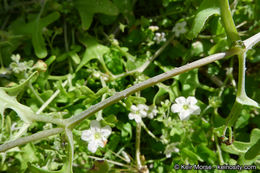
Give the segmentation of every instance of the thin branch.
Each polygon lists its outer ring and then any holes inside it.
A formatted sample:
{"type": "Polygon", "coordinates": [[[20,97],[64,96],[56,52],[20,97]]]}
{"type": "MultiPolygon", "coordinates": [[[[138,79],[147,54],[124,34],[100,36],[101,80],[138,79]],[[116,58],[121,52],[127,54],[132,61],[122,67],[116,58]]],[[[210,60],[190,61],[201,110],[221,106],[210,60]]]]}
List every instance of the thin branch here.
{"type": "MultiPolygon", "coordinates": [[[[221,53],[218,53],[193,62],[164,73],[151,78],[141,83],[137,84],[122,91],[114,94],[114,95],[108,98],[103,101],[91,106],[90,108],[64,121],[67,121],[67,126],[69,126],[72,128],[86,118],[92,115],[98,111],[109,106],[130,95],[136,92],[144,89],[166,80],[172,77],[190,70],[200,67],[221,59],[237,54],[237,50],[233,49],[229,49],[231,50],[221,53]]],[[[246,50],[250,49],[252,47],[260,41],[260,32],[244,41],[244,44],[246,48],[246,50]]]]}
{"type": "Polygon", "coordinates": [[[202,66],[210,63],[224,58],[228,56],[231,56],[236,54],[236,50],[229,50],[229,51],[222,53],[218,53],[207,57],[196,61],[192,63],[184,65],[184,66],[176,68],[172,70],[156,76],[149,79],[141,83],[137,84],[122,91],[114,94],[114,95],[95,105],[93,105],[88,109],[75,116],[72,117],[64,121],[67,121],[67,126],[71,126],[69,127],[72,128],[86,118],[92,115],[98,111],[109,106],[130,95],[136,92],[144,89],[171,78],[172,77],[185,72],[202,66]]]}
{"type": "Polygon", "coordinates": [[[52,128],[54,129],[42,131],[29,136],[23,137],[13,141],[8,142],[4,144],[0,145],[0,152],[2,152],[7,151],[7,150],[17,146],[25,144],[31,142],[41,139],[51,136],[61,133],[64,129],[62,128],[52,128]]]}

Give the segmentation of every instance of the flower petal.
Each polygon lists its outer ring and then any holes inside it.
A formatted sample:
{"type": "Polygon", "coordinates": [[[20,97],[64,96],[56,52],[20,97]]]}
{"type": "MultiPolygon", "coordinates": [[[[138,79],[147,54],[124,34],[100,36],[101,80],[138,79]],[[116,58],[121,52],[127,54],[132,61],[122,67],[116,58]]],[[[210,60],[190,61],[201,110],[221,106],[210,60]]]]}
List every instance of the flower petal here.
{"type": "Polygon", "coordinates": [[[191,114],[195,115],[199,115],[201,111],[200,107],[196,105],[192,105],[191,107],[190,105],[191,114]]]}
{"type": "Polygon", "coordinates": [[[143,117],[143,118],[147,116],[147,112],[143,110],[141,110],[140,113],[141,117],[143,117]]]}
{"type": "Polygon", "coordinates": [[[193,105],[197,103],[197,99],[195,97],[191,96],[190,95],[187,99],[187,103],[189,104],[193,104],[193,105]]]}
{"type": "Polygon", "coordinates": [[[133,113],[129,113],[128,116],[130,120],[133,120],[137,115],[133,113]]]}
{"type": "Polygon", "coordinates": [[[139,109],[140,110],[148,110],[150,108],[146,105],[144,104],[140,104],[137,106],[139,109]]]}
{"type": "Polygon", "coordinates": [[[111,134],[112,130],[110,126],[107,125],[101,129],[101,132],[102,136],[106,137],[106,138],[111,134]]]}
{"type": "Polygon", "coordinates": [[[183,110],[183,106],[180,104],[174,104],[171,106],[171,110],[173,113],[177,113],[182,111],[183,110]]]}
{"type": "Polygon", "coordinates": [[[81,139],[85,141],[91,141],[93,137],[93,132],[90,130],[86,130],[82,131],[81,139]]]}
{"type": "Polygon", "coordinates": [[[93,153],[95,153],[98,147],[98,144],[97,146],[95,142],[90,142],[88,145],[88,150],[93,153]]]}
{"type": "Polygon", "coordinates": [[[136,116],[135,119],[136,122],[139,123],[143,120],[142,119],[140,116],[136,116]]]}
{"type": "Polygon", "coordinates": [[[190,111],[186,110],[187,111],[183,111],[178,114],[181,120],[187,120],[191,114],[190,115],[190,111]]]}
{"type": "Polygon", "coordinates": [[[177,98],[176,97],[175,102],[178,104],[186,104],[186,100],[185,97],[181,96],[177,98]]]}
{"type": "Polygon", "coordinates": [[[138,109],[135,105],[131,105],[130,109],[132,109],[130,110],[134,112],[138,111],[138,109]]]}

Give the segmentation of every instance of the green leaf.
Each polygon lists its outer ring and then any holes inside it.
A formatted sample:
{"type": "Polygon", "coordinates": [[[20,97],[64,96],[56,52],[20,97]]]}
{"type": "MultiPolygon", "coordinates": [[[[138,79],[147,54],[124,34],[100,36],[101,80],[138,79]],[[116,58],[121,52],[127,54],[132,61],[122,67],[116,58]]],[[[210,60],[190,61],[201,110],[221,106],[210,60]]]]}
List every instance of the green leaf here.
{"type": "Polygon", "coordinates": [[[220,14],[220,10],[218,2],[218,0],[204,0],[201,4],[198,10],[198,13],[197,13],[193,22],[193,25],[187,37],[190,39],[197,37],[197,36],[202,29],[205,24],[206,20],[211,16],[215,14],[221,15],[220,14]]]}
{"type": "Polygon", "coordinates": [[[51,171],[41,168],[40,168],[29,163],[28,168],[29,169],[31,173],[64,173],[65,170],[67,166],[68,165],[64,164],[61,170],[55,171],[51,171]]]}
{"type": "Polygon", "coordinates": [[[105,66],[104,60],[103,57],[104,54],[110,51],[111,50],[107,47],[98,43],[94,38],[88,35],[85,36],[85,37],[81,39],[81,42],[86,46],[86,50],[83,56],[83,58],[78,66],[76,71],[78,71],[86,64],[90,61],[90,60],[95,59],[99,60],[102,65],[105,66]]]}
{"type": "Polygon", "coordinates": [[[198,69],[193,69],[195,70],[191,70],[188,72],[183,73],[175,77],[176,79],[180,79],[179,80],[182,85],[182,95],[186,97],[190,96],[194,96],[195,94],[196,89],[199,85],[198,74],[198,69]]]}
{"type": "Polygon", "coordinates": [[[245,159],[250,160],[254,159],[256,156],[260,155],[260,139],[258,139],[258,140],[254,145],[249,148],[249,149],[245,154],[245,159]]]}
{"type": "Polygon", "coordinates": [[[252,130],[250,137],[250,142],[246,142],[236,141],[231,145],[228,145],[222,144],[221,148],[225,151],[232,154],[239,155],[243,155],[247,153],[247,160],[256,158],[254,156],[258,155],[259,153],[259,148],[257,149],[254,147],[259,146],[260,134],[260,129],[256,129],[256,128],[252,130]],[[254,151],[254,154],[252,154],[252,151],[254,151]],[[251,148],[251,152],[250,150],[251,148]]]}
{"type": "Polygon", "coordinates": [[[34,48],[35,54],[36,54],[38,58],[45,58],[47,55],[47,51],[44,40],[43,35],[43,28],[47,27],[50,24],[57,20],[60,16],[61,15],[57,12],[54,12],[43,18],[41,18],[35,17],[35,19],[28,23],[25,23],[22,18],[20,18],[16,21],[14,23],[11,27],[11,30],[16,34],[24,34],[29,36],[32,37],[32,43],[34,48]]]}
{"type": "Polygon", "coordinates": [[[196,149],[196,154],[197,152],[199,156],[205,161],[207,161],[207,163],[212,164],[214,164],[216,160],[216,156],[214,152],[205,145],[207,144],[201,144],[197,146],[196,149]]]}
{"type": "Polygon", "coordinates": [[[3,89],[4,88],[0,88],[0,115],[1,113],[3,119],[4,114],[4,110],[7,108],[9,108],[15,111],[20,118],[25,122],[30,123],[31,121],[30,117],[34,116],[34,112],[31,109],[31,108],[19,103],[16,99],[15,97],[11,96],[8,95],[3,89]]]}
{"type": "Polygon", "coordinates": [[[100,13],[108,15],[118,15],[118,10],[116,6],[110,1],[108,0],[76,0],[75,3],[75,5],[77,9],[79,12],[81,19],[83,29],[86,30],[89,28],[92,22],[94,14],[96,13],[100,13]]]}
{"type": "Polygon", "coordinates": [[[204,159],[200,158],[200,156],[195,153],[187,148],[184,148],[180,151],[183,153],[181,154],[188,158],[192,160],[194,162],[200,161],[203,162],[203,160],[204,159]]]}
{"type": "Polygon", "coordinates": [[[153,102],[154,105],[157,102],[160,103],[161,100],[159,100],[159,102],[158,101],[158,99],[167,93],[169,94],[170,100],[171,101],[173,101],[175,97],[176,98],[179,94],[178,84],[175,80],[171,86],[168,86],[161,83],[157,84],[157,85],[159,88],[159,90],[154,97],[153,102]]]}
{"type": "Polygon", "coordinates": [[[16,86],[10,88],[4,87],[0,87],[1,88],[5,91],[10,95],[12,96],[16,96],[22,91],[25,89],[29,82],[37,73],[38,72],[35,72],[29,76],[24,82],[16,86]]]}

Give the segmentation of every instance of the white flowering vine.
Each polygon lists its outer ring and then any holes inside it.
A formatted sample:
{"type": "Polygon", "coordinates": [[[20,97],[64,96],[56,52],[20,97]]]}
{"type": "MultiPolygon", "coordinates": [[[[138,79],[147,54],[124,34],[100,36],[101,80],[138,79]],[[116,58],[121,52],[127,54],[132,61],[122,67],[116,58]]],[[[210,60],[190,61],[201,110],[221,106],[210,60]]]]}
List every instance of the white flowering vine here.
{"type": "Polygon", "coordinates": [[[165,34],[164,32],[160,33],[156,32],[158,33],[155,33],[154,42],[155,40],[157,44],[161,44],[159,43],[164,42],[166,41],[165,34]]]}
{"type": "Polygon", "coordinates": [[[133,105],[132,105],[130,109],[131,109],[131,111],[128,115],[128,116],[130,120],[134,120],[138,123],[141,123],[142,122],[142,118],[146,118],[147,117],[151,119],[155,117],[158,112],[156,108],[157,107],[153,105],[149,106],[148,106],[144,104],[138,104],[137,106],[133,105]]]}
{"type": "Polygon", "coordinates": [[[107,143],[107,139],[110,135],[112,131],[111,127],[107,125],[105,127],[101,127],[99,121],[93,120],[90,125],[90,129],[86,130],[85,130],[82,132],[81,139],[88,142],[88,150],[93,153],[95,153],[99,146],[103,148],[106,144],[107,143]]]}
{"type": "Polygon", "coordinates": [[[178,113],[179,116],[181,120],[185,120],[189,118],[190,115],[199,115],[201,110],[200,111],[200,107],[196,105],[197,101],[196,97],[190,96],[186,99],[186,98],[182,96],[175,99],[175,101],[176,103],[171,106],[171,109],[173,113],[178,113]]]}
{"type": "Polygon", "coordinates": [[[186,21],[182,21],[184,22],[180,22],[175,25],[172,30],[175,34],[176,37],[179,37],[181,33],[182,34],[183,34],[187,32],[186,23],[187,25],[186,21]]]}
{"type": "Polygon", "coordinates": [[[130,107],[131,111],[128,115],[129,119],[132,120],[134,119],[137,123],[139,123],[143,120],[141,119],[147,116],[147,112],[149,108],[147,105],[143,104],[138,104],[137,106],[133,105],[130,107]]]}
{"type": "Polygon", "coordinates": [[[147,112],[147,117],[151,119],[153,119],[156,115],[158,112],[158,110],[157,110],[155,105],[151,105],[150,107],[149,105],[149,108],[147,112]]]}
{"type": "Polygon", "coordinates": [[[170,158],[173,152],[174,153],[179,153],[179,148],[177,148],[175,143],[174,143],[167,145],[167,146],[164,152],[164,153],[168,159],[169,158],[170,158]]]}
{"type": "Polygon", "coordinates": [[[31,60],[27,62],[28,61],[22,62],[20,62],[21,57],[19,56],[21,55],[17,54],[15,56],[15,54],[11,56],[11,58],[13,61],[10,65],[10,67],[14,73],[18,73],[23,72],[29,69],[31,69],[32,65],[33,65],[33,61],[31,60]]]}

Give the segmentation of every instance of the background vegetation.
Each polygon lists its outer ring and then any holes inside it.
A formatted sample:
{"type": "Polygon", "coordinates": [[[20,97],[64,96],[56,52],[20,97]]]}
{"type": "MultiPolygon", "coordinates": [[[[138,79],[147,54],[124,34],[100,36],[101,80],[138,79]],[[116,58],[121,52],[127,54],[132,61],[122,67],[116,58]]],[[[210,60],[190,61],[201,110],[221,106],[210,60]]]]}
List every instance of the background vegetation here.
{"type": "MultiPolygon", "coordinates": [[[[28,136],[40,131],[58,127],[56,124],[35,121],[28,123],[27,118],[28,109],[35,113],[54,118],[70,118],[118,92],[152,77],[207,56],[227,50],[233,46],[228,38],[220,16],[214,7],[214,1],[185,0],[158,0],[154,1],[142,0],[42,0],[0,0],[0,87],[14,87],[13,91],[8,91],[8,95],[1,90],[0,108],[1,122],[0,144],[16,139],[21,136],[28,136]],[[179,23],[186,24],[182,29],[172,30],[179,23]],[[13,100],[11,106],[3,99],[13,100]],[[18,111],[26,109],[25,113],[18,111]]],[[[236,97],[238,74],[238,59],[233,56],[181,74],[136,93],[100,111],[93,116],[84,120],[73,129],[74,149],[73,171],[77,173],[86,172],[104,172],[137,171],[135,158],[136,130],[137,122],[128,119],[131,105],[143,104],[156,106],[158,113],[153,119],[142,119],[147,128],[142,130],[140,147],[142,163],[147,169],[138,171],[162,172],[175,172],[174,164],[227,165],[257,165],[259,170],[260,159],[259,155],[260,123],[259,109],[251,106],[243,106],[233,129],[234,143],[230,146],[226,138],[221,142],[222,131],[236,97]],[[88,144],[81,140],[81,131],[89,129],[91,120],[100,119],[102,126],[109,125],[113,130],[104,148],[99,148],[95,154],[88,151],[88,144]],[[181,121],[176,113],[171,112],[170,107],[179,96],[195,96],[201,109],[201,115],[192,115],[188,121],[181,121]],[[166,157],[170,149],[171,157],[166,157]]],[[[64,133],[13,148],[0,153],[0,172],[6,172],[62,172],[67,169],[68,151],[69,144],[64,133]]],[[[242,41],[260,32],[260,0],[235,0],[229,2],[234,22],[242,41]]],[[[256,47],[247,52],[246,90],[249,97],[260,104],[260,49],[256,47]]]]}

